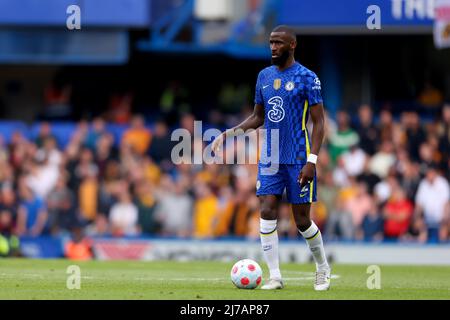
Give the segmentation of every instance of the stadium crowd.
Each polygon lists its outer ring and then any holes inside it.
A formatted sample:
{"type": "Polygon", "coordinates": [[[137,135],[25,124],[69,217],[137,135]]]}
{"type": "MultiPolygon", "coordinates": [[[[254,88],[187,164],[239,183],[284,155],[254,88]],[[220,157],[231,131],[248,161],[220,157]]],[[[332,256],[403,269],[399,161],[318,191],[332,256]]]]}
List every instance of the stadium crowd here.
{"type": "MultiPolygon", "coordinates": [[[[173,164],[171,157],[172,147],[177,143],[171,140],[171,131],[163,117],[147,126],[142,116],[134,115],[129,122],[129,127],[118,140],[107,128],[107,122],[101,118],[79,122],[66,145],[61,145],[52,131],[52,122],[42,122],[36,139],[31,139],[19,132],[14,132],[10,141],[0,138],[0,233],[5,236],[76,235],[120,237],[146,235],[205,238],[235,236],[259,239],[259,204],[255,192],[257,164],[222,165],[218,164],[173,164]]],[[[312,216],[327,240],[340,240],[446,242],[450,240],[450,105],[446,104],[436,119],[424,122],[416,111],[404,111],[396,118],[387,108],[374,115],[371,106],[362,105],[354,117],[341,109],[334,118],[327,116],[326,123],[327,133],[317,163],[319,201],[312,206],[312,216]]],[[[298,234],[287,203],[279,207],[279,236],[287,238],[297,238],[298,234]]],[[[186,113],[179,116],[179,126],[194,134],[194,115],[186,113]]],[[[232,126],[219,111],[210,111],[210,125],[232,126]]],[[[251,112],[251,108],[245,108],[239,116],[233,116],[231,122],[241,120],[251,112]]],[[[192,145],[205,144],[201,141],[192,139],[192,145]]],[[[235,152],[241,152],[243,147],[238,145],[235,152]]]]}

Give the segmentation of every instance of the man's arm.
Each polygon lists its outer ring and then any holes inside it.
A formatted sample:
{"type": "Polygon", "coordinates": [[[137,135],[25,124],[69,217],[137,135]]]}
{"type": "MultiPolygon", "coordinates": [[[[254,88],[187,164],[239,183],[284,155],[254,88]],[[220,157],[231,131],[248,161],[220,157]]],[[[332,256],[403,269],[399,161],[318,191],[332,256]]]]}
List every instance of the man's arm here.
{"type": "Polygon", "coordinates": [[[48,218],[48,214],[46,209],[44,208],[40,209],[38,215],[35,225],[31,228],[30,232],[32,236],[40,236],[43,231],[47,222],[48,218]]]}
{"type": "Polygon", "coordinates": [[[252,114],[240,124],[232,128],[228,129],[213,141],[212,150],[215,152],[219,151],[221,146],[222,146],[223,142],[226,137],[233,137],[242,134],[248,130],[252,129],[256,129],[264,124],[264,108],[262,105],[256,104],[252,114]]]}
{"type": "MultiPolygon", "coordinates": [[[[313,124],[313,129],[311,138],[312,142],[310,154],[318,155],[323,141],[325,129],[324,128],[324,111],[323,104],[319,103],[310,107],[310,111],[311,117],[313,124]]],[[[311,162],[307,162],[301,171],[298,178],[299,182],[302,187],[308,183],[313,180],[315,171],[315,164],[311,162]]]]}

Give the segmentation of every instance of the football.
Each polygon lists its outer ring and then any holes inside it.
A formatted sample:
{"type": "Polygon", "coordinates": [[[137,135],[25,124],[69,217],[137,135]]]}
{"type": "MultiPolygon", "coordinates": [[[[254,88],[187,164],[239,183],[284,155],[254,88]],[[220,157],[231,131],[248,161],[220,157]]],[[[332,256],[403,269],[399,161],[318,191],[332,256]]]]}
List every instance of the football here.
{"type": "Polygon", "coordinates": [[[231,270],[231,279],[233,283],[237,288],[242,289],[254,289],[258,287],[261,282],[262,278],[262,269],[256,261],[249,259],[242,259],[234,264],[231,270]]]}

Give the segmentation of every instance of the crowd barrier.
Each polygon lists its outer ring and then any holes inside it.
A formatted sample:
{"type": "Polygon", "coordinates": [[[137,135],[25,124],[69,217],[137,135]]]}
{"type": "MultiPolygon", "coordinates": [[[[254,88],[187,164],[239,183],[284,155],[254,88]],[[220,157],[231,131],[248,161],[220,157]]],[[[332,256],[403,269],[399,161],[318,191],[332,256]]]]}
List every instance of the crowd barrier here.
{"type": "MultiPolygon", "coordinates": [[[[147,261],[160,260],[190,261],[195,260],[233,261],[240,258],[250,258],[258,260],[263,259],[259,240],[232,239],[208,240],[186,239],[146,238],[93,238],[92,247],[96,260],[143,260],[147,261]]],[[[326,242],[325,246],[329,258],[333,263],[354,264],[390,264],[427,265],[450,265],[450,244],[387,243],[333,242],[326,242]]],[[[21,250],[24,256],[32,258],[64,258],[64,245],[71,239],[62,237],[58,238],[50,237],[28,238],[21,238],[21,250]]],[[[304,240],[300,240],[286,240],[280,242],[280,262],[305,263],[313,260],[304,240]]]]}

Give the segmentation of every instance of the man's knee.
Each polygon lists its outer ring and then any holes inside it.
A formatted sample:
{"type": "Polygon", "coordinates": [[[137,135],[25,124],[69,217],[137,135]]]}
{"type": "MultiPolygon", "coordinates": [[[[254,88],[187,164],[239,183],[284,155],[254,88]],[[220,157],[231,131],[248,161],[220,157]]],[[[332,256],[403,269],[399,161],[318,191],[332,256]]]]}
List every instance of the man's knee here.
{"type": "Polygon", "coordinates": [[[301,231],[302,232],[307,230],[311,225],[311,221],[309,217],[307,216],[299,216],[298,218],[297,216],[296,223],[297,229],[301,231]]]}
{"type": "Polygon", "coordinates": [[[261,199],[261,218],[267,220],[273,220],[277,219],[277,205],[276,200],[270,199],[261,199]]]}
{"type": "Polygon", "coordinates": [[[309,206],[294,206],[293,209],[294,216],[296,225],[298,230],[302,232],[308,229],[311,225],[311,221],[309,212],[310,208],[309,206]]]}

